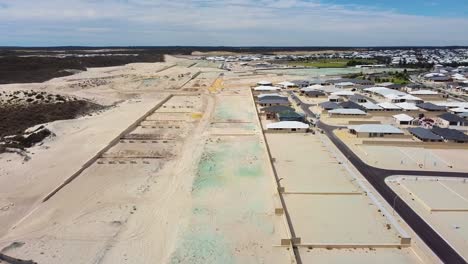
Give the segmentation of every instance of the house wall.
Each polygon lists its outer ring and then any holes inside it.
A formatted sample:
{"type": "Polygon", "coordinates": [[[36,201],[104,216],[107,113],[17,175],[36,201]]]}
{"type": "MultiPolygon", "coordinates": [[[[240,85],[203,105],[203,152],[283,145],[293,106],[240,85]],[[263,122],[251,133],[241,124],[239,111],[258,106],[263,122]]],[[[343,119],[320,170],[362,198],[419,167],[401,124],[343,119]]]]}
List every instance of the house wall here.
{"type": "Polygon", "coordinates": [[[441,118],[437,118],[435,121],[436,125],[441,126],[439,127],[443,127],[445,128],[450,126],[450,122],[448,122],[448,121],[441,118]]]}
{"type": "Polygon", "coordinates": [[[425,101],[435,100],[439,100],[443,98],[443,96],[439,94],[437,95],[415,95],[415,96],[420,98],[424,100],[425,101]]]}
{"type": "Polygon", "coordinates": [[[296,129],[296,131],[294,131],[291,129],[268,129],[264,132],[267,133],[304,133],[308,130],[306,129],[296,129]]]}
{"type": "Polygon", "coordinates": [[[333,114],[329,113],[329,117],[334,118],[372,118],[368,115],[348,115],[344,114],[346,115],[340,114],[333,114]]]}
{"type": "Polygon", "coordinates": [[[371,133],[365,132],[361,132],[363,133],[356,133],[355,135],[359,138],[408,138],[408,135],[400,134],[380,134],[371,136],[371,133]]]}
{"type": "Polygon", "coordinates": [[[268,104],[260,103],[259,105],[263,107],[272,106],[277,106],[281,105],[286,106],[290,106],[290,103],[280,103],[268,104]]]}
{"type": "Polygon", "coordinates": [[[404,113],[413,117],[418,117],[420,113],[424,113],[420,111],[406,111],[400,110],[402,111],[371,111],[370,114],[374,115],[372,116],[377,116],[392,117],[395,115],[399,114],[404,113]]]}

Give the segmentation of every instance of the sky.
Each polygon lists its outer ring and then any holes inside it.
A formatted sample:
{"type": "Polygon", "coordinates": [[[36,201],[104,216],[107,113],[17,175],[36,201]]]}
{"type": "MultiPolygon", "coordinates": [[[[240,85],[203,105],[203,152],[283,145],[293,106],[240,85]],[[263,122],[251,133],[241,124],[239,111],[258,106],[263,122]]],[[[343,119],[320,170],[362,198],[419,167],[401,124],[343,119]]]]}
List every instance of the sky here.
{"type": "Polygon", "coordinates": [[[169,1],[151,0],[0,0],[0,46],[163,46],[168,45],[191,46],[429,46],[468,45],[468,0],[288,0],[173,0],[169,1]]]}

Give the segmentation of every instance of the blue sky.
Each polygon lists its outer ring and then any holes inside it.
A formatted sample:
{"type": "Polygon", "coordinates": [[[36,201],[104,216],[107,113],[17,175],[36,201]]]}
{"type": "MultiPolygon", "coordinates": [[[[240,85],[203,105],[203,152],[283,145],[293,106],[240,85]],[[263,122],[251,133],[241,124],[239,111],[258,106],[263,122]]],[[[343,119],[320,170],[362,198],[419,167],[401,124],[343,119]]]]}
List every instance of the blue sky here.
{"type": "Polygon", "coordinates": [[[398,0],[356,0],[352,1],[346,0],[331,0],[329,1],[322,1],[324,2],[341,5],[356,6],[364,6],[373,7],[384,10],[393,10],[405,14],[428,16],[445,17],[468,17],[468,1],[464,0],[398,0]]]}
{"type": "Polygon", "coordinates": [[[468,45],[468,0],[395,0],[391,1],[375,0],[240,0],[174,0],[170,1],[148,0],[0,0],[0,46],[47,46],[70,45],[99,46],[154,45],[267,46],[384,46],[419,45],[468,45]]]}

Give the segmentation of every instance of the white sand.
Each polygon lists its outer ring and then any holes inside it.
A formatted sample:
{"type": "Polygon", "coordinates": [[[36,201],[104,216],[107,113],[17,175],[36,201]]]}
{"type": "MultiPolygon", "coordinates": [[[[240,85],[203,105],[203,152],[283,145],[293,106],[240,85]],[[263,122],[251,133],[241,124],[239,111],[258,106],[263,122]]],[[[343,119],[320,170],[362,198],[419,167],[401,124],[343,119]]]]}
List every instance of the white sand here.
{"type": "MultiPolygon", "coordinates": [[[[167,63],[135,64],[119,67],[97,69],[31,86],[38,89],[85,97],[104,104],[122,103],[99,115],[80,119],[56,122],[48,126],[58,135],[30,151],[35,153],[30,161],[22,164],[19,158],[10,154],[2,155],[0,200],[1,210],[0,249],[14,242],[25,242],[23,246],[6,249],[6,254],[43,263],[169,263],[188,256],[192,262],[207,263],[204,255],[190,256],[199,250],[214,250],[210,257],[215,260],[219,254],[238,263],[289,263],[293,260],[291,248],[275,247],[286,234],[283,219],[274,215],[272,179],[265,150],[262,146],[255,114],[248,90],[235,89],[226,92],[226,97],[209,95],[204,85],[212,84],[217,76],[211,68],[185,67],[190,64],[169,56],[167,63]],[[247,168],[238,171],[230,164],[226,164],[225,176],[233,177],[227,192],[223,190],[193,193],[202,154],[213,150],[203,143],[210,140],[216,150],[216,132],[233,134],[253,131],[251,156],[245,160],[247,168]],[[151,115],[78,177],[45,203],[39,202],[43,198],[133,122],[170,93],[180,93],[151,115]],[[247,120],[247,126],[216,124],[214,120],[230,121],[231,116],[236,119],[247,120]],[[176,88],[185,83],[198,71],[211,71],[200,75],[200,82],[191,81],[181,89],[176,88]],[[213,245],[204,243],[206,235],[224,241],[213,245]],[[234,206],[225,206],[232,201],[241,201],[234,206]],[[191,244],[191,238],[203,244],[191,244]],[[87,87],[76,86],[86,81],[87,87]],[[245,113],[239,112],[238,107],[245,109],[245,113]],[[200,89],[195,92],[184,88],[200,89]],[[194,92],[193,96],[188,96],[187,92],[194,92]]],[[[244,136],[231,136],[233,146],[243,146],[244,136]]],[[[234,160],[246,159],[244,152],[233,153],[234,160]]],[[[8,89],[21,89],[27,85],[10,85],[8,89]]]]}
{"type": "Polygon", "coordinates": [[[409,205],[426,221],[454,247],[464,258],[468,258],[468,211],[465,204],[468,200],[468,184],[462,180],[458,179],[438,178],[428,178],[426,179],[419,177],[416,182],[416,177],[408,176],[395,176],[387,180],[390,187],[397,192],[402,199],[409,205]],[[429,209],[437,209],[435,212],[429,209]]]}

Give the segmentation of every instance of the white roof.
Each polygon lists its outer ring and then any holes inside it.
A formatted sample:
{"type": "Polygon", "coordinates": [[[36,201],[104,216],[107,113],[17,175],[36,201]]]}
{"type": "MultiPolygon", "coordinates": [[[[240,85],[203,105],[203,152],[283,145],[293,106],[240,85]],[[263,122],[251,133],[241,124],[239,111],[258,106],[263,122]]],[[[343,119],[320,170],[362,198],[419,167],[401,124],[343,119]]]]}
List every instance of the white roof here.
{"type": "Polygon", "coordinates": [[[273,83],[269,81],[260,81],[256,83],[259,85],[270,85],[273,83]]]}
{"type": "Polygon", "coordinates": [[[339,82],[341,83],[336,83],[335,86],[354,86],[355,84],[351,82],[339,82]]]}
{"type": "Polygon", "coordinates": [[[428,78],[433,77],[441,77],[445,76],[444,74],[440,73],[427,73],[429,74],[425,74],[424,77],[428,78]]]}
{"type": "Polygon", "coordinates": [[[300,90],[305,92],[309,91],[320,90],[324,89],[325,87],[321,85],[311,85],[313,86],[304,87],[306,88],[301,88],[300,90]]]}
{"type": "Polygon", "coordinates": [[[424,101],[420,98],[409,94],[405,94],[407,95],[400,96],[400,99],[410,100],[417,101],[424,101]]]}
{"type": "Polygon", "coordinates": [[[402,95],[400,96],[406,95],[406,93],[396,90],[391,89],[384,87],[372,87],[370,88],[366,88],[363,90],[378,94],[382,96],[387,96],[391,94],[398,95],[402,95]]]}
{"type": "Polygon", "coordinates": [[[271,93],[267,94],[261,94],[256,97],[260,98],[268,96],[275,96],[282,97],[286,97],[288,96],[281,95],[277,93],[271,93]]]}
{"type": "Polygon", "coordinates": [[[404,121],[408,122],[414,120],[414,118],[406,114],[400,114],[392,116],[399,121],[404,121]]]}
{"type": "Polygon", "coordinates": [[[273,91],[280,90],[280,88],[279,87],[269,86],[257,86],[259,87],[255,87],[254,90],[257,91],[273,91]]]}
{"type": "Polygon", "coordinates": [[[414,95],[437,95],[438,93],[438,92],[430,90],[418,90],[410,92],[409,93],[409,94],[414,95]]]}
{"type": "Polygon", "coordinates": [[[295,121],[283,121],[279,122],[267,124],[267,129],[295,129],[293,128],[300,129],[305,129],[309,128],[309,125],[301,122],[295,121]]]}
{"type": "Polygon", "coordinates": [[[468,109],[461,107],[456,107],[458,108],[453,108],[449,109],[450,112],[459,113],[468,113],[468,109]]]}
{"type": "Polygon", "coordinates": [[[403,131],[393,126],[384,124],[362,124],[364,125],[360,125],[348,126],[348,129],[350,129],[354,130],[359,133],[377,133],[398,134],[403,134],[403,131]]]}
{"type": "Polygon", "coordinates": [[[435,104],[440,106],[444,106],[450,108],[468,108],[468,102],[453,102],[445,101],[443,102],[432,102],[435,104]]]}
{"type": "Polygon", "coordinates": [[[307,88],[309,88],[322,89],[326,87],[319,84],[315,84],[315,85],[308,86],[307,88]]]}
{"type": "Polygon", "coordinates": [[[419,110],[419,109],[416,105],[412,103],[403,102],[401,103],[396,103],[395,105],[405,110],[419,110]]]}
{"type": "Polygon", "coordinates": [[[385,82],[383,83],[378,84],[378,86],[385,87],[395,84],[391,82],[385,82]]]}
{"type": "Polygon", "coordinates": [[[384,109],[398,110],[402,109],[401,108],[394,104],[386,102],[382,103],[377,104],[384,109]]]}
{"type": "Polygon", "coordinates": [[[383,108],[378,105],[371,102],[368,102],[364,103],[359,104],[365,108],[365,109],[372,110],[380,110],[383,108]]]}
{"type": "Polygon", "coordinates": [[[340,108],[338,109],[331,110],[327,113],[335,114],[350,115],[366,115],[366,112],[363,111],[359,109],[346,109],[340,108]]]}
{"type": "Polygon", "coordinates": [[[278,85],[283,86],[295,86],[297,85],[291,82],[285,81],[283,82],[278,83],[278,85]]]}
{"type": "Polygon", "coordinates": [[[338,91],[331,93],[331,95],[340,96],[351,96],[355,94],[356,93],[354,93],[350,91],[342,90],[344,91],[338,91]]]}

